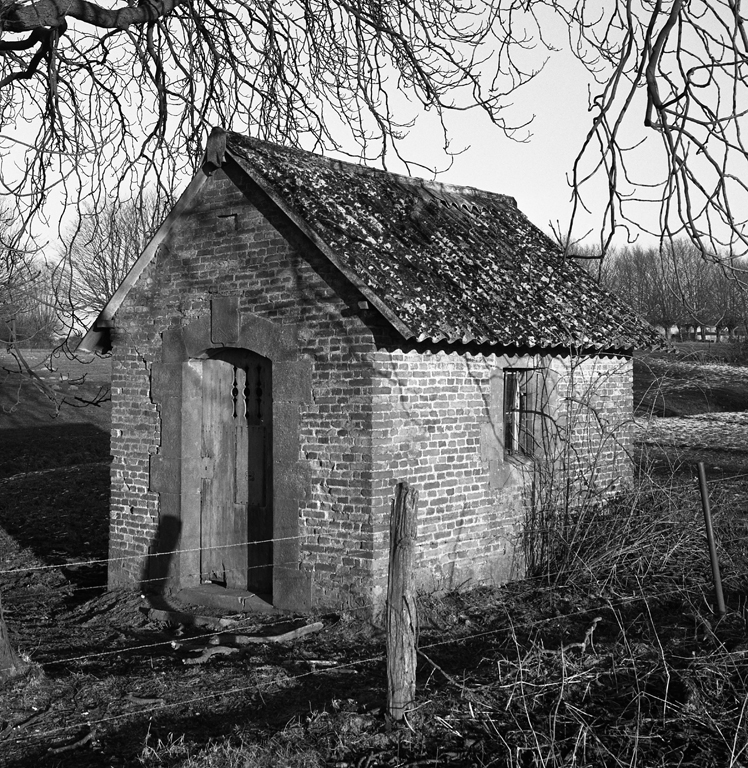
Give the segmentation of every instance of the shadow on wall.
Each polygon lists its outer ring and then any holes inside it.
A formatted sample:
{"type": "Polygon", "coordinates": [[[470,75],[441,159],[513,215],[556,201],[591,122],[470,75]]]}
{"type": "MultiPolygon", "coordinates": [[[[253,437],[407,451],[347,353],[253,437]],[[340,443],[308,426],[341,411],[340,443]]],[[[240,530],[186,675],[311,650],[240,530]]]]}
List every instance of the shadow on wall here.
{"type": "Polygon", "coordinates": [[[182,524],[180,519],[171,515],[162,515],[159,520],[158,528],[152,544],[149,550],[150,554],[142,570],[140,585],[141,594],[145,595],[150,606],[157,609],[168,610],[172,609],[165,597],[170,568],[180,539],[182,524]]]}

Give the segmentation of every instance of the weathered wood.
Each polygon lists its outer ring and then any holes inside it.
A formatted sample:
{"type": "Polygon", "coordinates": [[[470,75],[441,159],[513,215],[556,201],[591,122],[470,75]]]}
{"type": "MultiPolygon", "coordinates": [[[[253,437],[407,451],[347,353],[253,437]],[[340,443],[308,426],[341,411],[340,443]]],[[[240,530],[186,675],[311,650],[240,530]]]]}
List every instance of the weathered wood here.
{"type": "Polygon", "coordinates": [[[163,706],[166,704],[166,700],[161,697],[142,697],[128,692],[125,696],[125,701],[141,706],[163,706]]]}
{"type": "Polygon", "coordinates": [[[237,491],[236,478],[246,478],[246,451],[239,458],[244,466],[237,466],[237,425],[243,425],[244,409],[243,402],[244,372],[227,362],[219,360],[205,360],[203,367],[203,405],[202,455],[204,459],[204,473],[202,505],[201,545],[203,549],[201,572],[205,578],[217,581],[229,588],[246,589],[246,514],[244,506],[235,507],[235,497],[245,492],[242,487],[237,491]]]}
{"type": "Polygon", "coordinates": [[[0,680],[7,680],[16,677],[25,673],[29,666],[16,652],[11,642],[2,611],[2,605],[0,601],[0,680]]]}
{"type": "Polygon", "coordinates": [[[210,640],[211,645],[203,649],[199,655],[183,659],[183,664],[188,665],[204,664],[214,655],[230,655],[240,653],[243,646],[265,644],[282,644],[319,631],[324,628],[324,623],[316,622],[279,635],[263,636],[250,636],[238,634],[223,634],[210,640]]]}
{"type": "Polygon", "coordinates": [[[155,621],[199,627],[216,630],[227,629],[238,622],[234,619],[209,617],[192,614],[184,612],[151,608],[147,613],[149,619],[155,621]]]}
{"type": "Polygon", "coordinates": [[[191,657],[183,659],[182,661],[184,665],[193,665],[202,664],[209,660],[212,656],[221,655],[233,655],[241,652],[240,648],[227,647],[223,646],[213,646],[203,649],[199,656],[191,657]]]}
{"type": "Polygon", "coordinates": [[[10,737],[11,734],[29,726],[49,711],[52,703],[48,702],[38,710],[30,715],[23,716],[15,720],[8,722],[0,732],[0,742],[10,737]]]}
{"type": "Polygon", "coordinates": [[[251,591],[263,595],[272,594],[273,524],[271,492],[271,447],[272,399],[270,362],[258,356],[246,355],[242,358],[212,359],[203,361],[202,419],[202,446],[201,577],[222,583],[227,587],[251,591]]]}
{"type": "Polygon", "coordinates": [[[417,615],[414,584],[414,564],[416,545],[418,491],[406,482],[400,482],[397,487],[395,499],[392,508],[390,527],[390,550],[386,614],[387,670],[388,689],[387,696],[388,713],[396,721],[401,720],[415,701],[416,662],[417,656],[417,615]]]}
{"type": "Polygon", "coordinates": [[[228,643],[238,646],[256,644],[280,644],[292,641],[304,636],[321,631],[324,627],[323,622],[315,622],[278,635],[253,636],[242,634],[221,634],[209,642],[222,645],[228,643]]]}
{"type": "Polygon", "coordinates": [[[87,734],[69,743],[55,747],[49,747],[47,751],[50,754],[59,754],[73,750],[83,746],[94,739],[94,732],[90,731],[87,734]]]}
{"type": "Polygon", "coordinates": [[[709,552],[715,590],[715,597],[717,605],[717,609],[720,616],[724,616],[726,612],[719,565],[716,548],[715,537],[714,537],[705,469],[703,462],[698,462],[698,476],[709,552]]]}

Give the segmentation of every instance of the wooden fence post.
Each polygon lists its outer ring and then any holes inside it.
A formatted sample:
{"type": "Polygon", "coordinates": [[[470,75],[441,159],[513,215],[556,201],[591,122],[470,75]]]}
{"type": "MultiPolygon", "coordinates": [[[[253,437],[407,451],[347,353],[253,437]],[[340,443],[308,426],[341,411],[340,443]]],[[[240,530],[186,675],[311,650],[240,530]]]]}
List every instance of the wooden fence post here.
{"type": "Polygon", "coordinates": [[[708,490],[704,462],[698,462],[698,476],[701,495],[704,519],[709,552],[715,590],[715,595],[717,606],[717,610],[720,616],[726,615],[726,609],[722,587],[720,571],[712,523],[708,490]]]}
{"type": "Polygon", "coordinates": [[[405,481],[397,484],[390,522],[390,549],[386,616],[387,670],[388,685],[387,702],[388,713],[396,721],[400,721],[415,700],[417,621],[414,582],[414,565],[417,525],[417,513],[418,491],[405,481]]]}

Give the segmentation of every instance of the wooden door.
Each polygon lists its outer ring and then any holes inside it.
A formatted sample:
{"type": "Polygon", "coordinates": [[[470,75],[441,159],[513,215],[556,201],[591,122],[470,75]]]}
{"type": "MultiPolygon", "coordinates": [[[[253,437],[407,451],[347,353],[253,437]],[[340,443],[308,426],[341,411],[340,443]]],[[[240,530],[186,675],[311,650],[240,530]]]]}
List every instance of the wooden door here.
{"type": "Polygon", "coordinates": [[[230,588],[246,589],[269,597],[272,591],[272,505],[270,489],[272,401],[269,360],[248,352],[225,350],[203,363],[202,419],[201,542],[201,580],[218,583],[230,588]]]}

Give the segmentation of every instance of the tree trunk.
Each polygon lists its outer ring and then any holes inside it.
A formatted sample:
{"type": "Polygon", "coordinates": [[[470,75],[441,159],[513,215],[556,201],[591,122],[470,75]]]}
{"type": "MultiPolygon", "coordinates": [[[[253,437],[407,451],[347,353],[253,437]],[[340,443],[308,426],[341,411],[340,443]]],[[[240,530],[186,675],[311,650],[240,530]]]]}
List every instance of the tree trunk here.
{"type": "Polygon", "coordinates": [[[2,604],[0,600],[0,681],[8,680],[23,674],[28,669],[28,664],[17,654],[10,641],[9,635],[2,611],[2,604]]]}

